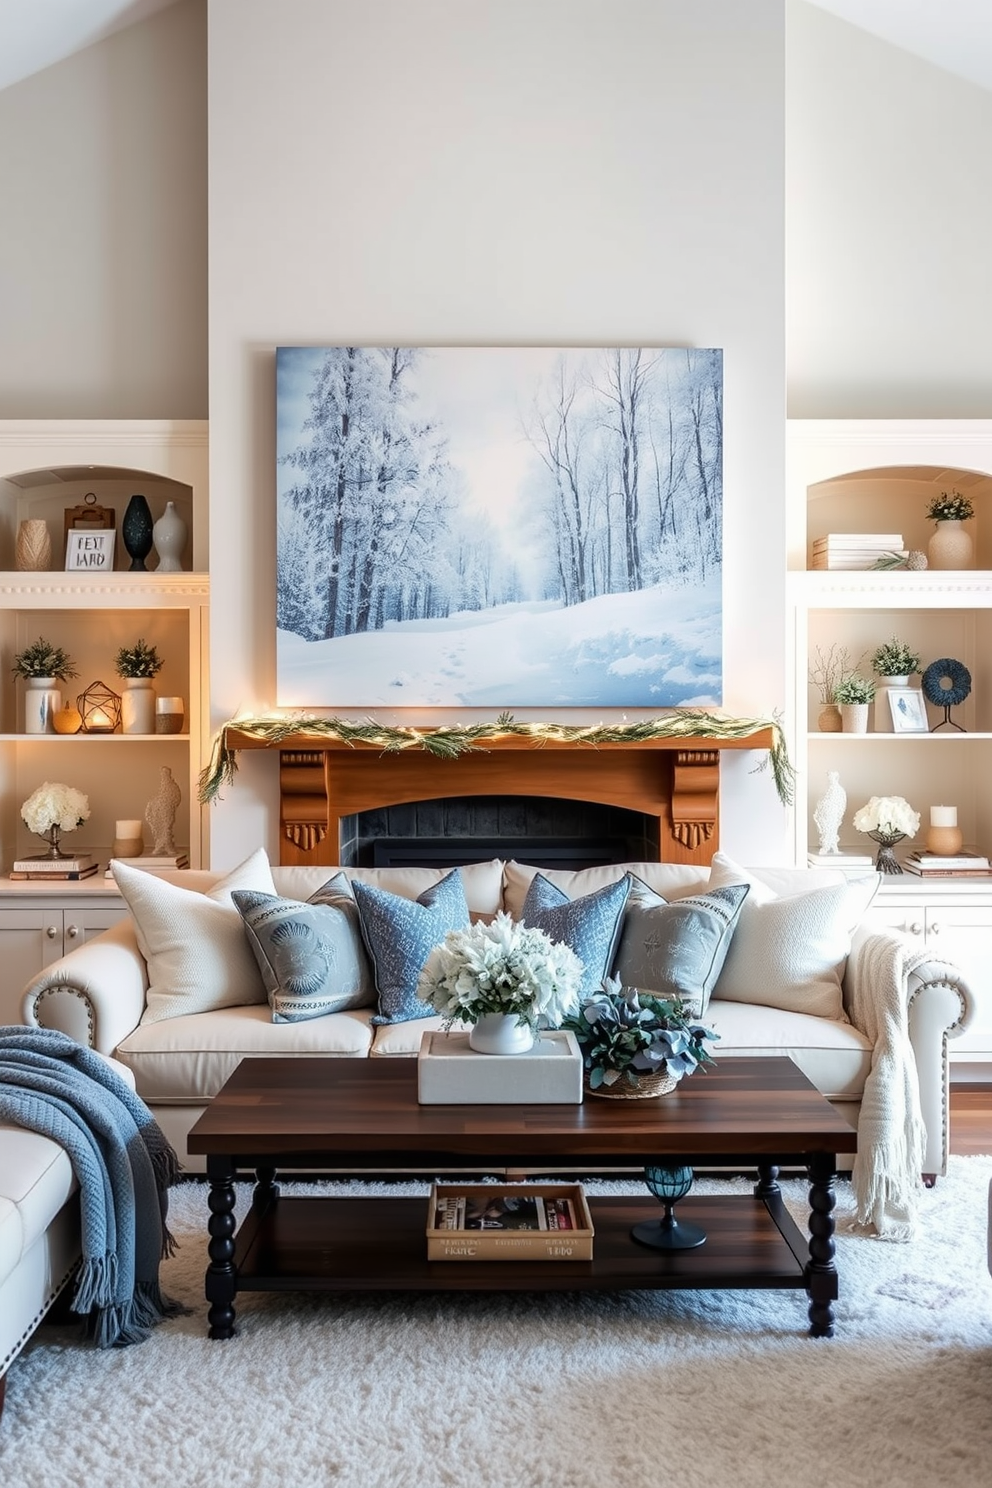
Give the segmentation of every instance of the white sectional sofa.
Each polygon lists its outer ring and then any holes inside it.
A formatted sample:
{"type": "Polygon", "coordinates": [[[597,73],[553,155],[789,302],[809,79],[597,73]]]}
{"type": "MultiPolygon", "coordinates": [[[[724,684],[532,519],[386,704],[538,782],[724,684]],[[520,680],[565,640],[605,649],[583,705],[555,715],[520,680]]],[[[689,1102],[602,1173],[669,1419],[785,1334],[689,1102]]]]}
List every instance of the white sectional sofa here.
{"type": "MultiPolygon", "coordinates": [[[[81,1256],[78,1186],[66,1151],[49,1137],[0,1121],[0,1411],[8,1368],[71,1279],[81,1256]]],[[[128,1083],[134,1083],[129,1071],[115,1061],[114,1068],[128,1083]]]]}
{"type": "MultiPolygon", "coordinates": [[[[373,1026],[374,1005],[297,1022],[274,1023],[270,1007],[257,992],[242,1005],[149,1020],[149,971],[131,917],[57,961],[29,984],[22,999],[24,1022],[59,1029],[128,1066],[143,1097],[189,1170],[200,1166],[186,1156],[186,1134],[242,1057],[269,1054],[350,1058],[414,1057],[426,1029],[440,1027],[437,1017],[373,1026]]],[[[753,961],[732,963],[743,932],[738,928],[705,1018],[721,1036],[713,1051],[719,1060],[745,1054],[787,1053],[855,1126],[875,1047],[870,1031],[853,1021],[873,990],[864,986],[871,946],[877,955],[879,933],[901,947],[891,932],[877,932],[864,917],[830,940],[813,912],[821,899],[838,898],[842,875],[820,870],[737,870],[753,885],[744,906],[753,961]],[[777,997],[775,980],[792,975],[807,953],[827,966],[807,1005],[804,988],[792,986],[786,998],[777,997]],[[833,1014],[822,1016],[823,980],[839,989],[833,1014]],[[784,935],[796,944],[775,947],[784,935]]],[[[926,1130],[925,1173],[945,1172],[948,1145],[947,1038],[964,1029],[972,1014],[972,996],[956,968],[944,961],[928,961],[903,974],[898,994],[906,1010],[926,1130]]],[[[577,873],[546,872],[572,900],[632,872],[670,901],[735,877],[734,866],[717,857],[712,869],[662,863],[620,865],[577,873]]],[[[518,917],[534,867],[496,860],[460,870],[472,917],[490,915],[502,907],[518,917]]],[[[346,869],[345,874],[411,899],[444,876],[442,869],[346,869]]],[[[339,870],[331,868],[273,867],[271,883],[279,895],[304,901],[339,870]]],[[[217,886],[222,875],[187,870],[171,880],[199,897],[217,886]]]]}

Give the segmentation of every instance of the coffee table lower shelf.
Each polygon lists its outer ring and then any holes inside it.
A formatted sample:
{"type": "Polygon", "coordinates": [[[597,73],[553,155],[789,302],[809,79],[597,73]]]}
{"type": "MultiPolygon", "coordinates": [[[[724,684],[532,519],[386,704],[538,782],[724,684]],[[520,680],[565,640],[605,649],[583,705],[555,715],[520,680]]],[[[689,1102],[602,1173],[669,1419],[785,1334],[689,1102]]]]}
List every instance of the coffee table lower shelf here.
{"type": "Polygon", "coordinates": [[[807,1285],[808,1239],[797,1227],[779,1197],[689,1196],[678,1205],[678,1219],[702,1225],[708,1238],[698,1249],[672,1253],[647,1248],[631,1238],[632,1225],[661,1217],[661,1205],[651,1197],[589,1199],[595,1232],[593,1261],[428,1261],[426,1236],[427,1207],[425,1198],[280,1198],[263,1209],[251,1209],[237,1232],[233,1259],[236,1291],[498,1291],[711,1288],[805,1289],[807,1285]]]}

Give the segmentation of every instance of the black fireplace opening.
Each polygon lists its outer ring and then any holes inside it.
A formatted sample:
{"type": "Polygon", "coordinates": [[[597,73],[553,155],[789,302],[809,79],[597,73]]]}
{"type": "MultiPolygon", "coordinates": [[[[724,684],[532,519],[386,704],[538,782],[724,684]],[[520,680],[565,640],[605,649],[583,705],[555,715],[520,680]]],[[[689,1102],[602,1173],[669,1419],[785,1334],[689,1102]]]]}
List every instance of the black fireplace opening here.
{"type": "Polygon", "coordinates": [[[660,854],[657,820],[639,812],[601,804],[558,798],[509,796],[475,797],[448,798],[391,806],[357,814],[342,820],[341,863],[350,866],[422,866],[442,868],[499,858],[512,859],[545,868],[577,869],[630,861],[658,861],[660,854]]]}

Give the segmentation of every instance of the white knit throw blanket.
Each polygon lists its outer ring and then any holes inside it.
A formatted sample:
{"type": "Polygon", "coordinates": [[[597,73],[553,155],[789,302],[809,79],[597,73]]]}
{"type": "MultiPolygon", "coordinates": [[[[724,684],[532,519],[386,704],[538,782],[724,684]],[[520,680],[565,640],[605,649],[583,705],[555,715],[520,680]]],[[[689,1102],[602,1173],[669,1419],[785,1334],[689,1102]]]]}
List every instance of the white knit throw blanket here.
{"type": "Polygon", "coordinates": [[[886,1240],[909,1240],[914,1233],[925,1148],[925,1130],[921,1111],[916,1063],[908,1032],[908,1009],[905,992],[908,974],[929,958],[925,951],[915,951],[890,934],[868,936],[855,963],[848,966],[846,1006],[852,1022],[873,1044],[871,1069],[865,1083],[858,1125],[858,1148],[852,1174],[858,1226],[886,1240]]]}

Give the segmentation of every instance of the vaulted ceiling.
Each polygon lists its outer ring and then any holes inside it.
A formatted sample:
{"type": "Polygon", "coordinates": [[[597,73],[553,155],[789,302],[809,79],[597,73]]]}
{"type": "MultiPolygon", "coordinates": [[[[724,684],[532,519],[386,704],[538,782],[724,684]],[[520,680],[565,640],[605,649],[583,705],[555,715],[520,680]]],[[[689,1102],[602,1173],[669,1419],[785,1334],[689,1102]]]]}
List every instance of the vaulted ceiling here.
{"type": "MultiPolygon", "coordinates": [[[[889,42],[988,89],[992,89],[992,0],[809,0],[813,4],[889,42]]],[[[6,87],[170,5],[176,0],[0,0],[0,88],[6,87]]]]}

